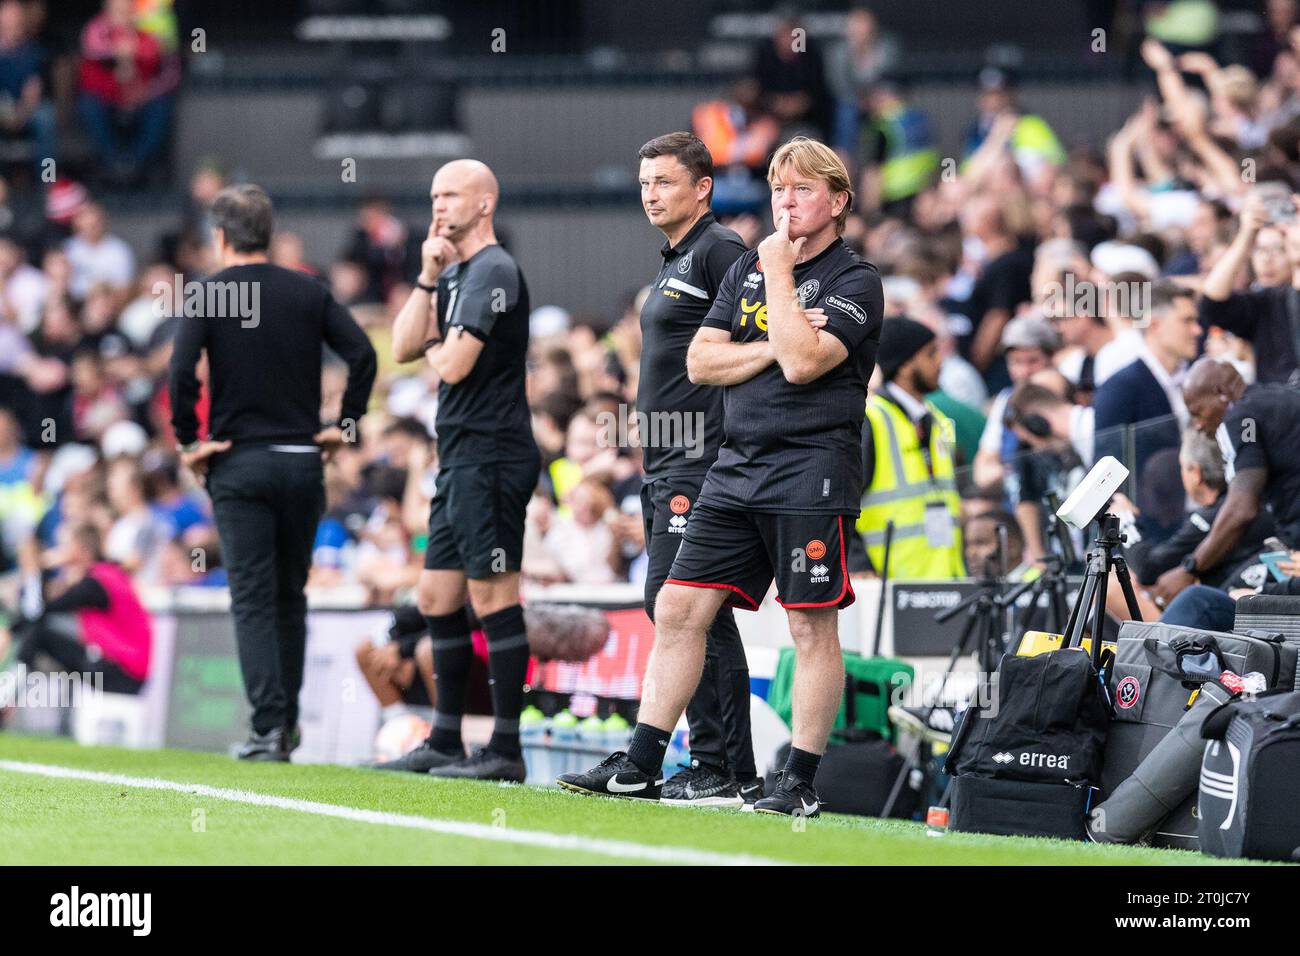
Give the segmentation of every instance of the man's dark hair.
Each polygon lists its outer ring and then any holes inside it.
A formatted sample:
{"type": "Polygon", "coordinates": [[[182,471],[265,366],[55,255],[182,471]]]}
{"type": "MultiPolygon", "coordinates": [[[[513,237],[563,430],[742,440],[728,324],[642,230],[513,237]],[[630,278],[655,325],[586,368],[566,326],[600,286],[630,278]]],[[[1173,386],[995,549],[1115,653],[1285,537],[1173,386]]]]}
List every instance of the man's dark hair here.
{"type": "Polygon", "coordinates": [[[1067,405],[1068,401],[1046,387],[1032,382],[1025,382],[1016,387],[1007,401],[1006,407],[1009,414],[1020,419],[1029,414],[1040,414],[1045,410],[1067,405]]]}
{"type": "MultiPolygon", "coordinates": [[[[663,156],[673,156],[685,167],[690,175],[692,184],[696,184],[704,177],[713,177],[714,170],[712,157],[708,149],[700,139],[690,132],[679,131],[657,137],[644,144],[638,151],[638,156],[642,159],[651,159],[663,156]]],[[[713,192],[711,187],[707,200],[711,202],[713,192]]]]}
{"type": "Polygon", "coordinates": [[[967,519],[965,525],[966,529],[978,521],[990,521],[997,527],[1005,527],[1007,531],[1008,543],[1014,543],[1023,549],[1024,543],[1024,534],[1015,515],[1003,509],[992,509],[974,515],[967,519]]]}
{"type": "Polygon", "coordinates": [[[1188,288],[1166,280],[1161,280],[1153,284],[1151,292],[1150,307],[1152,313],[1157,313],[1172,306],[1179,299],[1183,298],[1195,300],[1195,293],[1188,288]]]}
{"type": "Polygon", "coordinates": [[[401,434],[425,444],[431,442],[431,437],[425,425],[416,418],[407,416],[397,418],[384,428],[383,433],[384,437],[394,434],[401,434]]]}
{"type": "Polygon", "coordinates": [[[103,559],[102,540],[99,530],[92,524],[86,523],[79,523],[69,528],[69,535],[77,544],[89,552],[95,562],[103,559]]]}
{"type": "Polygon", "coordinates": [[[245,253],[265,251],[269,246],[273,230],[273,207],[269,196],[261,187],[251,184],[240,184],[224,188],[214,199],[211,208],[212,224],[223,231],[226,244],[237,252],[245,253]]]}

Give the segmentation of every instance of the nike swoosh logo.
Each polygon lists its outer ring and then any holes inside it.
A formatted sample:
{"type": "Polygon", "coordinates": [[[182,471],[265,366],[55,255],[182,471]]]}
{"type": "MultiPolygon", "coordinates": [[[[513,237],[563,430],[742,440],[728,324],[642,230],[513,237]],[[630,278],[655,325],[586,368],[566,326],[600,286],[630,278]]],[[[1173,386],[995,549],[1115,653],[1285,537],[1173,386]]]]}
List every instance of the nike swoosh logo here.
{"type": "Polygon", "coordinates": [[[621,793],[638,791],[646,788],[649,782],[645,781],[633,784],[621,784],[618,780],[617,774],[609,779],[606,786],[610,792],[621,793]]]}
{"type": "Polygon", "coordinates": [[[810,805],[801,800],[802,811],[806,815],[811,815],[819,810],[819,802],[815,802],[810,805]]]}

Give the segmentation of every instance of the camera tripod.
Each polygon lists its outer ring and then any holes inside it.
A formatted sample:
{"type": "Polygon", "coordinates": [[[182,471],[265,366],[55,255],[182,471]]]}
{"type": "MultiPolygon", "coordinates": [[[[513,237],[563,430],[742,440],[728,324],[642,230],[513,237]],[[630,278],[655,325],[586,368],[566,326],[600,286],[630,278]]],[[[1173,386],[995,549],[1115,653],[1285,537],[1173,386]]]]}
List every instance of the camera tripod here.
{"type": "Polygon", "coordinates": [[[1094,668],[1100,669],[1109,575],[1111,571],[1115,573],[1132,619],[1139,622],[1143,619],[1135,594],[1128,566],[1124,556],[1114,553],[1127,539],[1119,530],[1119,517],[1104,511],[1097,519],[1100,529],[1099,534],[1087,556],[1087,567],[1084,578],[1063,633],[1062,647],[1080,646],[1086,631],[1092,638],[1090,654],[1094,668]]]}

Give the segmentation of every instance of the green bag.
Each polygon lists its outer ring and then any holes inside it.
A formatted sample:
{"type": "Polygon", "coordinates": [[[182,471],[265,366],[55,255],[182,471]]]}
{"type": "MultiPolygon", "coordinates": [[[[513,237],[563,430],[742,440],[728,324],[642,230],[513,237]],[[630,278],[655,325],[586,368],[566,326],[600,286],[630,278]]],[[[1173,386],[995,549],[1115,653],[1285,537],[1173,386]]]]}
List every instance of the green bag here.
{"type": "MultiPolygon", "coordinates": [[[[872,733],[892,742],[895,733],[887,712],[896,688],[905,688],[910,685],[914,676],[914,668],[902,660],[882,657],[867,657],[847,652],[843,654],[846,674],[846,690],[832,730],[832,738],[843,741],[859,739],[872,733]]],[[[789,727],[792,723],[792,694],[796,652],[792,647],[781,649],[775,674],[769,687],[768,702],[789,727]]]]}

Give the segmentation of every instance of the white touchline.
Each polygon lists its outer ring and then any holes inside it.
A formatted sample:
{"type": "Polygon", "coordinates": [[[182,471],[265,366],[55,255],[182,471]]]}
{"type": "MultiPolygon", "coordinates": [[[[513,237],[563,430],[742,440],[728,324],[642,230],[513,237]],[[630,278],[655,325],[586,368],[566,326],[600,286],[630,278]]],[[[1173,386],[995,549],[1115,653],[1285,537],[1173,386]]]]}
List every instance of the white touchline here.
{"type": "Polygon", "coordinates": [[[660,846],[539,831],[519,830],[480,824],[356,808],[245,791],[155,778],[138,777],[50,765],[4,760],[0,760],[0,770],[50,777],[81,780],[144,789],[169,791],[360,822],[422,830],[467,838],[659,863],[738,866],[785,865],[784,861],[742,854],[715,853],[682,847],[660,846]]]}

